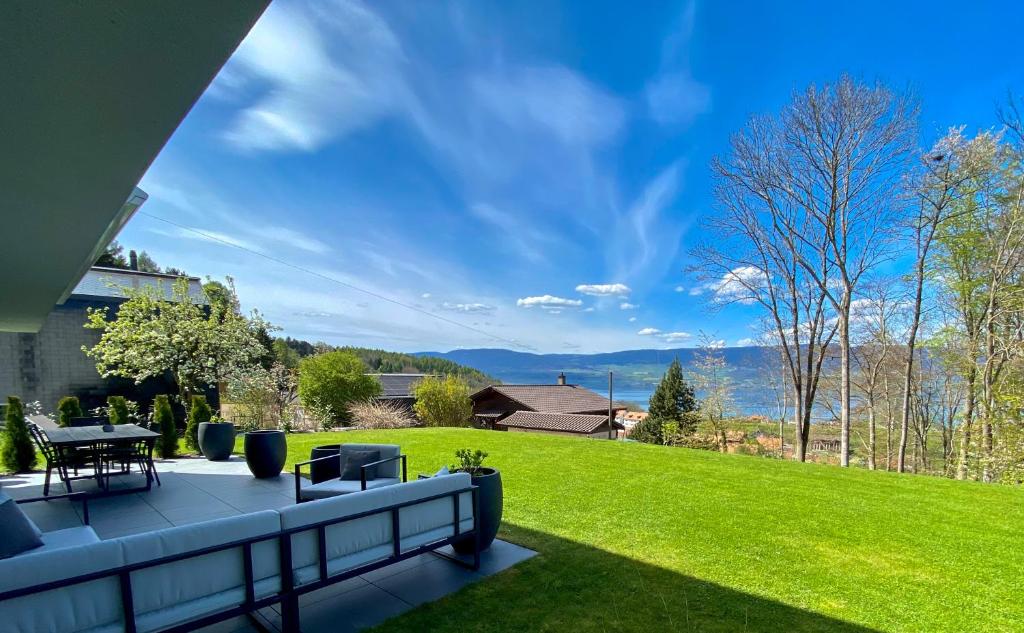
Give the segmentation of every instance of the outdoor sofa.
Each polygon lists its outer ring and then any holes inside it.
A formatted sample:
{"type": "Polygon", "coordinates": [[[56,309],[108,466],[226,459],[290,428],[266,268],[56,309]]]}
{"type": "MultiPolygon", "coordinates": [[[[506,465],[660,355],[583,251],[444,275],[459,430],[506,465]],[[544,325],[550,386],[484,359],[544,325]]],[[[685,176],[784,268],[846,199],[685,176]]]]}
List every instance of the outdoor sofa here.
{"type": "Polygon", "coordinates": [[[101,541],[89,527],[76,528],[75,538],[60,546],[38,548],[0,561],[0,628],[5,633],[91,633],[188,631],[280,603],[284,631],[299,631],[298,596],[423,553],[469,538],[477,542],[472,563],[451,559],[470,568],[479,569],[478,497],[469,474],[455,473],[291,506],[101,541]]]}

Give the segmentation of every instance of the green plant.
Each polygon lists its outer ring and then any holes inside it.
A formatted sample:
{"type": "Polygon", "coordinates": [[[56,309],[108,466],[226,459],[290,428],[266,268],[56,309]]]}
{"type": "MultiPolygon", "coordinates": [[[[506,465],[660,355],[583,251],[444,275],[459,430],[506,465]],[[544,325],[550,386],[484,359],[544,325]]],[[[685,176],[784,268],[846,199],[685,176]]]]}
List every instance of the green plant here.
{"type": "Polygon", "coordinates": [[[199,395],[193,395],[191,401],[191,406],[188,412],[185,439],[186,447],[191,450],[195,451],[199,451],[198,432],[199,424],[203,422],[207,422],[211,420],[213,412],[207,401],[205,396],[199,395]]]}
{"type": "Polygon", "coordinates": [[[665,444],[665,421],[661,418],[652,414],[648,416],[633,426],[629,434],[628,438],[635,441],[651,444],[665,444]]]}
{"type": "Polygon", "coordinates": [[[472,419],[473,407],[467,383],[457,376],[449,375],[444,378],[428,377],[416,384],[413,391],[416,401],[414,405],[415,413],[426,426],[438,427],[446,426],[451,427],[468,426],[472,419]]]}
{"type": "Polygon", "coordinates": [[[111,424],[127,424],[130,420],[129,407],[126,398],[122,396],[118,396],[114,395],[107,398],[108,409],[107,410],[107,415],[111,424]]]}
{"type": "Polygon", "coordinates": [[[455,454],[460,463],[454,464],[450,467],[452,471],[466,472],[472,476],[479,476],[484,473],[481,473],[483,460],[488,456],[488,453],[478,449],[474,451],[470,449],[458,449],[455,454]]]}
{"type": "Polygon", "coordinates": [[[72,396],[67,396],[60,399],[57,406],[58,414],[58,421],[61,427],[69,426],[71,418],[84,416],[81,407],[78,397],[72,396]]]}
{"type": "Polygon", "coordinates": [[[28,426],[24,416],[24,411],[20,398],[8,396],[3,434],[4,439],[2,453],[2,462],[5,469],[11,472],[30,472],[35,465],[37,457],[29,432],[28,426]]]}
{"type": "Polygon", "coordinates": [[[366,368],[360,359],[350,352],[332,351],[305,358],[301,361],[299,370],[298,393],[304,407],[308,409],[330,407],[330,411],[345,425],[349,419],[348,406],[354,402],[365,401],[381,394],[381,385],[375,377],[366,375],[366,368]]]}
{"type": "Polygon", "coordinates": [[[157,427],[161,435],[157,444],[158,453],[160,457],[166,459],[175,457],[177,452],[178,438],[173,412],[167,395],[157,395],[154,401],[153,418],[153,426],[157,427]]]}

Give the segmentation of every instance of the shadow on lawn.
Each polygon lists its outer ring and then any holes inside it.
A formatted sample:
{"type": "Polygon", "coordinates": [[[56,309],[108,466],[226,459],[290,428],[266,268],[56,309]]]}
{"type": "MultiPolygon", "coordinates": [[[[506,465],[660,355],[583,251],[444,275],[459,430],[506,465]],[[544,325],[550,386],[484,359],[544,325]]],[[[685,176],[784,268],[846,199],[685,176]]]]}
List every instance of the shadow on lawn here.
{"type": "Polygon", "coordinates": [[[448,597],[388,621],[373,631],[571,631],[588,630],[611,631],[759,631],[868,633],[872,629],[757,596],[538,531],[506,523],[499,537],[538,551],[539,555],[448,597]]]}

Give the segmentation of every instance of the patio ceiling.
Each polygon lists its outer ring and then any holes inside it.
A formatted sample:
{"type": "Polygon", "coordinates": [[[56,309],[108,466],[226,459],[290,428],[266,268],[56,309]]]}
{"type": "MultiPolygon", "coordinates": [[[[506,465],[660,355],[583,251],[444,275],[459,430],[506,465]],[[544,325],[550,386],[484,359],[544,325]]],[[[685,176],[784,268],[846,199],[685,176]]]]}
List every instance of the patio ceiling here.
{"type": "Polygon", "coordinates": [[[5,2],[0,21],[0,77],[4,98],[0,99],[0,297],[0,331],[36,332],[54,305],[63,302],[81,277],[146,197],[136,186],[156,155],[267,6],[269,0],[237,0],[230,2],[179,0],[175,2],[5,2]]]}

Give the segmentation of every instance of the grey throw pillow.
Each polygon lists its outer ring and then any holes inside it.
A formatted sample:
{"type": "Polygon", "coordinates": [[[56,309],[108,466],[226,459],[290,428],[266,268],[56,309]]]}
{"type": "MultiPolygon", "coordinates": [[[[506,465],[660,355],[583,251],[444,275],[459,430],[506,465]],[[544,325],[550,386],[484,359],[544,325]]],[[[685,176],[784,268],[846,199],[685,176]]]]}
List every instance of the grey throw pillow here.
{"type": "MultiPolygon", "coordinates": [[[[361,467],[380,460],[380,452],[377,450],[357,450],[342,447],[340,454],[342,467],[340,479],[357,481],[361,480],[361,467]]],[[[376,478],[376,467],[366,469],[366,478],[368,481],[376,478]]]]}
{"type": "Polygon", "coordinates": [[[8,558],[43,545],[40,531],[15,502],[15,501],[0,490],[0,559],[8,558]]]}

